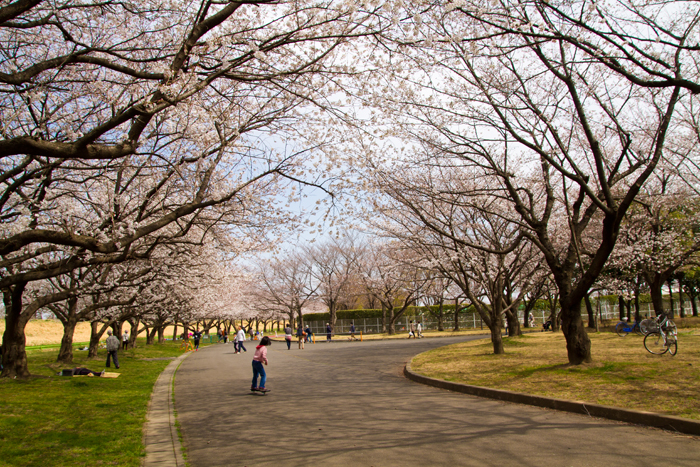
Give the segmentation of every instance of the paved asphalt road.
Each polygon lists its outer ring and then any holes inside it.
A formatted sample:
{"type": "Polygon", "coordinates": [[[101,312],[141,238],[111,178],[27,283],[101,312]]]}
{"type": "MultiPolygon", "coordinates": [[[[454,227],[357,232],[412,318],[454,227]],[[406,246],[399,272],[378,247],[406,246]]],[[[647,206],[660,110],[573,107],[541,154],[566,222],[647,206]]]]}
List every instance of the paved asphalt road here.
{"type": "Polygon", "coordinates": [[[231,344],[211,346],[185,359],[177,373],[175,387],[175,404],[182,429],[189,462],[193,467],[236,466],[437,466],[700,466],[700,439],[659,430],[522,405],[500,402],[428,387],[405,379],[402,375],[403,364],[414,355],[433,348],[469,339],[469,337],[413,340],[390,340],[307,345],[305,350],[287,350],[285,344],[276,342],[268,349],[268,395],[252,394],[249,390],[252,377],[251,362],[255,345],[246,341],[248,353],[235,355],[231,344]]]}

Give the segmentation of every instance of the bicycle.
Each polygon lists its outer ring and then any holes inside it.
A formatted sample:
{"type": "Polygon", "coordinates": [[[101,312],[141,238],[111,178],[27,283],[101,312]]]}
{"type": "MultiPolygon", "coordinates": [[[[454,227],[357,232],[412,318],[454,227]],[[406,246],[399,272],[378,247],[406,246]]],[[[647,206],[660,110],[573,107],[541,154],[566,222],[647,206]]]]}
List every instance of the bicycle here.
{"type": "Polygon", "coordinates": [[[632,325],[630,325],[625,318],[618,323],[615,328],[615,332],[621,337],[626,337],[629,333],[633,332],[639,335],[644,335],[641,329],[639,322],[636,322],[632,325]]]}
{"type": "Polygon", "coordinates": [[[195,350],[193,344],[188,340],[183,340],[179,348],[184,351],[193,351],[195,350]]]}
{"type": "Polygon", "coordinates": [[[657,330],[649,332],[644,339],[644,345],[646,350],[653,354],[660,355],[664,354],[667,352],[674,356],[677,354],[677,326],[670,320],[666,316],[662,315],[662,319],[660,323],[657,322],[658,328],[657,330]]]}
{"type": "Polygon", "coordinates": [[[651,318],[644,318],[640,323],[640,328],[643,334],[645,335],[649,333],[654,331],[658,331],[658,324],[655,319],[651,318]]]}

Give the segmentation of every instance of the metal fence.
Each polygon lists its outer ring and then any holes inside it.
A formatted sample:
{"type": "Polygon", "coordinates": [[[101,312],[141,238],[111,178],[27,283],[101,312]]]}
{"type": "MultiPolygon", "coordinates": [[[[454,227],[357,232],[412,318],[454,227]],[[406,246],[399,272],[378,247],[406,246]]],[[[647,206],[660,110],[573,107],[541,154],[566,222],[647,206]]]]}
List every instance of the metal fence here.
{"type": "MultiPolygon", "coordinates": [[[[334,328],[334,334],[346,334],[350,332],[350,326],[354,323],[356,331],[365,334],[382,333],[381,318],[361,318],[359,319],[338,319],[334,328]]],[[[438,322],[437,317],[425,313],[417,315],[404,315],[396,323],[396,332],[408,332],[409,322],[420,320],[424,331],[438,329],[438,322]]],[[[596,317],[602,317],[602,321],[610,321],[617,322],[619,318],[619,307],[602,301],[599,310],[596,303],[593,304],[596,317]]],[[[487,329],[477,313],[459,313],[459,329],[487,329]]],[[[313,333],[317,335],[326,335],[326,321],[308,321],[304,320],[304,324],[309,325],[313,333]]],[[[549,310],[534,310],[533,315],[535,319],[535,327],[541,328],[543,323],[547,320],[550,314],[549,310]]],[[[653,308],[651,303],[640,303],[640,314],[644,317],[654,316],[653,308]]],[[[454,328],[454,313],[446,313],[443,317],[443,328],[450,330],[454,328]]],[[[588,322],[588,315],[584,307],[582,311],[582,318],[584,322],[588,322]]],[[[686,312],[690,315],[691,305],[688,300],[684,305],[686,312]]],[[[674,302],[674,310],[677,315],[679,309],[678,302],[674,302]]],[[[518,316],[521,324],[523,320],[523,312],[519,312],[518,316]]],[[[631,312],[634,316],[634,306],[631,312]]]]}

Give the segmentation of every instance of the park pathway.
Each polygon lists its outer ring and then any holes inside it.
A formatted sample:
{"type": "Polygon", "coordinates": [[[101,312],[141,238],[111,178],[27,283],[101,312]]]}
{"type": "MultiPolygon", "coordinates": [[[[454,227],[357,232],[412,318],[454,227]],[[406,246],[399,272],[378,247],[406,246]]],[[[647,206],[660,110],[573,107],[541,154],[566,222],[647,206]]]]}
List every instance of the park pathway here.
{"type": "Polygon", "coordinates": [[[451,466],[645,466],[649,465],[700,466],[700,439],[654,429],[522,405],[500,402],[433,388],[412,382],[402,376],[403,364],[415,354],[469,338],[415,339],[307,344],[306,350],[287,350],[285,344],[276,342],[269,348],[268,387],[274,391],[265,396],[249,393],[254,345],[247,341],[247,354],[235,355],[232,345],[218,345],[192,355],[184,361],[177,373],[175,385],[175,403],[190,465],[194,467],[239,466],[255,467],[262,466],[451,466]]]}

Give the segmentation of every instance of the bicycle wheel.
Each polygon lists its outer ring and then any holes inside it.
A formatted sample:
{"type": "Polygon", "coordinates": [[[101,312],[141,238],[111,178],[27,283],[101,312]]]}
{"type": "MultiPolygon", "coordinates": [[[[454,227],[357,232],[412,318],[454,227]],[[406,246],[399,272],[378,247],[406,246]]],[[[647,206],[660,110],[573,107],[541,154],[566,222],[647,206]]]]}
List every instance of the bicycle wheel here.
{"type": "Polygon", "coordinates": [[[640,324],[640,328],[641,332],[645,335],[654,330],[654,321],[651,319],[647,318],[643,320],[642,320],[640,324]]]}
{"type": "Polygon", "coordinates": [[[625,337],[628,333],[625,331],[626,323],[625,323],[621,321],[616,325],[615,330],[618,336],[623,337],[625,337]]]}
{"type": "Polygon", "coordinates": [[[653,354],[661,355],[667,352],[668,348],[665,343],[664,337],[658,332],[650,332],[645,336],[644,341],[644,345],[647,350],[648,351],[653,354]]]}
{"type": "Polygon", "coordinates": [[[641,336],[646,334],[642,331],[640,322],[635,322],[634,327],[633,325],[633,330],[636,334],[641,336]]]}
{"type": "Polygon", "coordinates": [[[670,355],[675,356],[677,352],[677,340],[673,339],[674,340],[669,340],[667,343],[668,353],[669,351],[670,355]]]}

